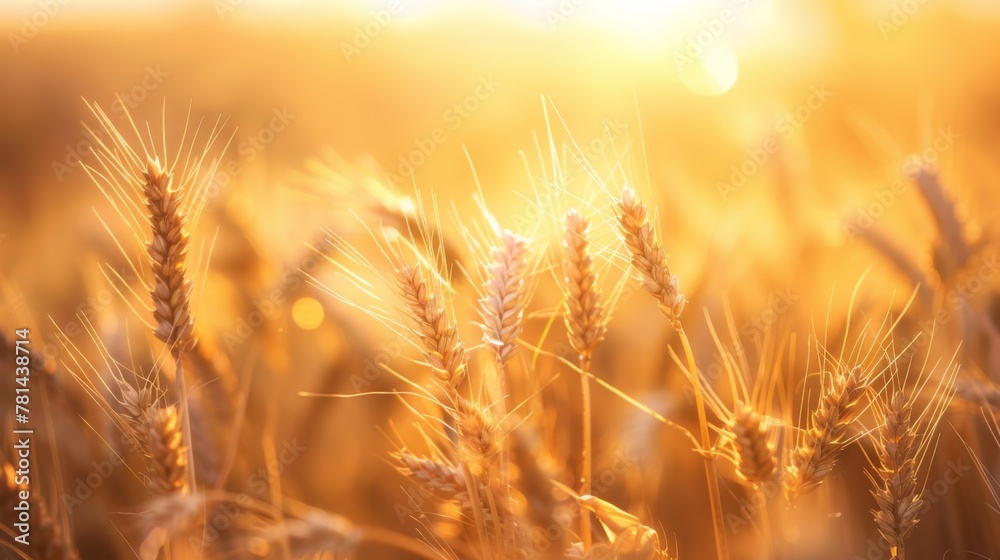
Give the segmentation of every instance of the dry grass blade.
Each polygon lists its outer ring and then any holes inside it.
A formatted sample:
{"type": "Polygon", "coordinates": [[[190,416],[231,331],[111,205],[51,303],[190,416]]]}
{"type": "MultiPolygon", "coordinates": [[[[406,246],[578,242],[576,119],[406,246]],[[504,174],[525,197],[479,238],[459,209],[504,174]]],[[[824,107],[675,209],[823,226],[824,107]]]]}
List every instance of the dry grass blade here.
{"type": "Polygon", "coordinates": [[[675,326],[679,325],[679,318],[685,304],[684,296],[679,291],[677,276],[671,273],[667,263],[666,253],[656,237],[652,227],[647,218],[647,208],[637,197],[631,188],[625,187],[616,205],[616,210],[620,234],[630,254],[633,267],[640,273],[642,286],[659,301],[661,309],[675,326]]]}
{"type": "Polygon", "coordinates": [[[896,391],[884,416],[884,423],[880,426],[878,456],[880,464],[878,472],[882,485],[872,492],[879,507],[873,513],[878,530],[889,545],[894,556],[900,560],[905,560],[904,541],[919,521],[918,516],[923,504],[917,482],[917,447],[914,442],[911,420],[911,406],[903,391],[896,391]]]}
{"type": "Polygon", "coordinates": [[[797,496],[807,494],[818,488],[833,469],[846,442],[847,431],[859,412],[859,402],[869,386],[869,381],[862,377],[859,368],[855,367],[850,373],[840,372],[832,376],[832,382],[825,388],[818,405],[811,415],[809,425],[801,442],[792,450],[785,483],[785,492],[789,502],[794,502],[797,496]]]}

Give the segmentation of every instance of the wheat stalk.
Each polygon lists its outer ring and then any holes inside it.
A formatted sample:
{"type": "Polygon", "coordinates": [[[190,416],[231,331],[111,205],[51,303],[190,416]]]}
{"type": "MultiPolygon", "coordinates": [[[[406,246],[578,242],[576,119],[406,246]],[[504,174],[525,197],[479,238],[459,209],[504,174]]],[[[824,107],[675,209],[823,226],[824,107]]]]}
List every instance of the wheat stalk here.
{"type": "MultiPolygon", "coordinates": [[[[583,440],[581,461],[582,467],[580,489],[581,495],[589,494],[592,476],[592,410],[589,374],[593,352],[603,339],[606,330],[604,310],[601,305],[599,293],[596,286],[597,280],[589,250],[589,240],[586,235],[590,224],[583,215],[573,209],[567,213],[563,239],[564,255],[563,270],[567,296],[567,309],[564,319],[571,345],[579,354],[581,373],[583,440]]],[[[584,550],[589,550],[592,543],[589,512],[581,508],[581,534],[584,550]]]]}
{"type": "MultiPolygon", "coordinates": [[[[631,256],[631,264],[640,273],[640,285],[658,300],[659,307],[678,334],[683,347],[693,386],[700,433],[700,444],[703,450],[712,449],[703,392],[692,348],[679,319],[686,302],[684,296],[679,292],[677,276],[671,273],[667,263],[666,254],[662,246],[656,238],[652,225],[648,222],[648,212],[646,207],[636,196],[631,187],[625,186],[615,206],[619,232],[631,256]]],[[[711,454],[705,453],[705,468],[718,560],[729,560],[729,551],[721,505],[721,497],[717,476],[717,466],[711,454]]]]}
{"type": "MultiPolygon", "coordinates": [[[[484,344],[493,351],[497,366],[497,378],[498,396],[496,400],[497,415],[503,421],[507,414],[507,376],[506,365],[513,357],[517,349],[516,341],[522,330],[523,316],[526,303],[526,276],[529,245],[527,240],[509,230],[502,230],[500,237],[500,244],[491,250],[492,261],[487,267],[486,279],[480,306],[484,344]]],[[[503,498],[500,507],[506,510],[510,510],[509,480],[509,448],[504,438],[498,442],[501,455],[499,489],[503,498]]]]}
{"type": "Polygon", "coordinates": [[[631,188],[625,187],[616,205],[616,211],[620,233],[631,256],[631,263],[640,274],[642,287],[657,299],[661,309],[675,327],[680,327],[679,318],[685,305],[684,295],[679,292],[677,276],[671,273],[667,263],[666,253],[656,237],[651,224],[647,220],[648,209],[637,197],[631,188]]]}
{"type": "Polygon", "coordinates": [[[859,402],[869,386],[869,381],[861,376],[859,366],[847,373],[841,372],[833,375],[831,383],[827,386],[810,418],[810,423],[802,440],[791,452],[786,478],[784,482],[786,496],[791,503],[800,495],[808,494],[818,488],[833,469],[847,441],[845,437],[849,428],[860,411],[859,402]]]}
{"type": "MultiPolygon", "coordinates": [[[[404,262],[395,267],[397,289],[402,300],[411,327],[422,343],[425,360],[441,383],[451,403],[450,411],[454,418],[460,453],[460,465],[472,503],[489,503],[488,518],[498,519],[498,506],[492,492],[491,476],[493,459],[500,449],[502,442],[497,425],[481,406],[462,397],[458,392],[458,386],[466,375],[467,362],[464,344],[460,340],[457,325],[450,322],[446,314],[441,295],[434,283],[426,280],[420,266],[404,262]]],[[[478,529],[485,530],[484,513],[478,508],[471,508],[478,529]]]]}

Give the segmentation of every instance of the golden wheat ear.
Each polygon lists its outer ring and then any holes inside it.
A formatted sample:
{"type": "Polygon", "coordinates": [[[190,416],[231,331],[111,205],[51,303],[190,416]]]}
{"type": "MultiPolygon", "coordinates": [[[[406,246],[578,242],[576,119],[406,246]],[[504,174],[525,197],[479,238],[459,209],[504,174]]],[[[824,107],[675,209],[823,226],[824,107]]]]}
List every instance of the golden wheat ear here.
{"type": "Polygon", "coordinates": [[[528,265],[529,242],[524,238],[508,230],[504,230],[501,234],[499,244],[491,250],[493,262],[488,265],[487,277],[483,296],[480,301],[480,313],[483,323],[483,342],[495,352],[497,361],[501,368],[512,358],[517,349],[516,341],[521,332],[526,298],[526,288],[525,277],[528,265]]]}
{"type": "Polygon", "coordinates": [[[815,491],[833,470],[842,451],[848,442],[848,431],[861,410],[860,401],[869,388],[871,379],[862,375],[860,367],[856,367],[848,372],[841,371],[832,376],[809,420],[809,424],[801,440],[790,453],[784,485],[786,497],[793,504],[797,497],[815,491]]]}
{"type": "Polygon", "coordinates": [[[916,456],[917,449],[914,441],[910,402],[902,391],[896,391],[891,398],[878,431],[879,446],[877,451],[880,465],[877,471],[881,484],[872,492],[878,507],[873,513],[878,530],[889,545],[891,553],[898,558],[903,558],[905,553],[900,552],[906,539],[919,521],[918,516],[923,506],[918,487],[916,456]]]}
{"type": "Polygon", "coordinates": [[[566,293],[567,307],[564,318],[572,347],[582,356],[589,357],[604,338],[606,330],[606,315],[597,284],[598,280],[590,250],[589,229],[590,221],[575,209],[567,212],[563,238],[564,257],[563,264],[564,285],[566,293]]]}
{"type": "Polygon", "coordinates": [[[648,210],[631,188],[626,186],[616,203],[616,213],[620,235],[630,255],[631,264],[639,274],[642,287],[657,299],[661,309],[675,326],[679,325],[679,319],[686,302],[685,298],[679,291],[677,276],[670,271],[664,249],[658,240],[648,219],[648,210]]]}
{"type": "Polygon", "coordinates": [[[877,506],[872,512],[876,527],[887,544],[893,557],[899,560],[906,560],[905,541],[919,523],[919,516],[928,506],[923,496],[928,470],[928,462],[937,444],[939,423],[955,397],[955,383],[959,367],[951,363],[942,372],[936,368],[919,372],[915,384],[905,388],[897,387],[896,376],[874,403],[879,420],[878,429],[871,435],[876,450],[877,462],[869,458],[871,469],[868,474],[873,486],[872,494],[877,506]]]}
{"type": "Polygon", "coordinates": [[[176,406],[165,406],[163,407],[152,407],[146,410],[143,420],[150,461],[150,473],[149,488],[154,495],[162,495],[175,493],[184,494],[190,490],[188,483],[188,451],[182,431],[181,419],[176,406]]]}
{"type": "Polygon", "coordinates": [[[185,230],[186,216],[182,209],[182,193],[172,186],[172,177],[161,165],[157,158],[148,160],[144,176],[143,190],[152,236],[147,249],[154,280],[151,292],[156,337],[177,352],[187,351],[193,344],[194,323],[190,303],[191,285],[186,273],[189,238],[185,230]]]}
{"type": "Polygon", "coordinates": [[[422,269],[419,265],[404,263],[395,268],[397,288],[414,334],[420,341],[426,363],[430,366],[450,397],[454,400],[457,396],[457,390],[465,376],[467,368],[466,348],[460,339],[458,326],[450,321],[442,301],[442,294],[436,288],[436,284],[427,280],[422,269]]]}
{"type": "Polygon", "coordinates": [[[737,473],[742,480],[752,486],[757,487],[769,481],[774,477],[777,467],[774,448],[769,431],[765,425],[762,415],[743,403],[738,403],[727,428],[728,434],[733,442],[737,452],[736,456],[737,473]]]}

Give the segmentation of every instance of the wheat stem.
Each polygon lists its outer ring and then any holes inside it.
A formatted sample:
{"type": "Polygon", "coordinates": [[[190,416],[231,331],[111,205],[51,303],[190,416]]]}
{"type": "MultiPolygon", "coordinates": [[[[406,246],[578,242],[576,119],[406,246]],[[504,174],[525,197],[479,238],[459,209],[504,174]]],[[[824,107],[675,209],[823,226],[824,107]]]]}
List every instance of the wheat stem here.
{"type": "Polygon", "coordinates": [[[705,466],[717,553],[717,559],[722,560],[729,560],[730,556],[727,538],[725,532],[724,521],[721,504],[721,497],[718,483],[717,468],[713,454],[707,453],[711,448],[711,444],[702,386],[700,378],[690,343],[682,327],[677,330],[683,347],[694,387],[695,402],[699,423],[701,446],[704,453],[705,466]]]}

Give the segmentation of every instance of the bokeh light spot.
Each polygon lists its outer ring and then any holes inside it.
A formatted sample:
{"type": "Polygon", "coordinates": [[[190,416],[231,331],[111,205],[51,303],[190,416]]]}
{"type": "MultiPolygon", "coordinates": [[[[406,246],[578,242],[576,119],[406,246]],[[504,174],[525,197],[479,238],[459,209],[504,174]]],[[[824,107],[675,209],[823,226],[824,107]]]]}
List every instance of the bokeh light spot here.
{"type": "Polygon", "coordinates": [[[322,306],[316,299],[309,297],[304,297],[297,300],[294,304],[292,310],[292,316],[295,323],[301,328],[307,330],[313,330],[319,327],[323,322],[325,314],[322,306]]]}
{"type": "Polygon", "coordinates": [[[720,47],[713,47],[705,50],[700,56],[690,58],[678,71],[682,82],[695,93],[706,96],[717,96],[729,91],[735,84],[738,74],[738,63],[735,55],[728,48],[720,47]]]}

